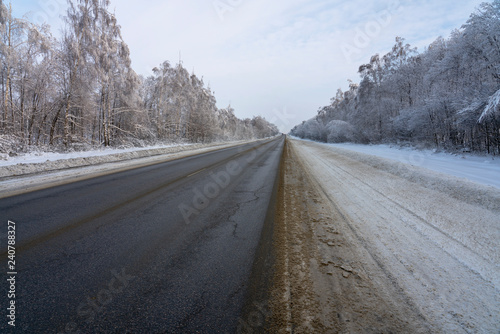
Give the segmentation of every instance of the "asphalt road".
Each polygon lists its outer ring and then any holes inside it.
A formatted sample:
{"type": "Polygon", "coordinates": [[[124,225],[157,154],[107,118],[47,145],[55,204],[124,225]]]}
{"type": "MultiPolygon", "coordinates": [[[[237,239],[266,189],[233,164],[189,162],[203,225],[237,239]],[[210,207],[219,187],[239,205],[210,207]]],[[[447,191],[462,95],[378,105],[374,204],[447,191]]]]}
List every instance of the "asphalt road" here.
{"type": "MultiPolygon", "coordinates": [[[[1,292],[1,332],[26,333],[234,333],[239,324],[246,323],[241,314],[249,284],[249,279],[279,165],[284,141],[283,137],[263,142],[252,143],[46,189],[0,200],[1,229],[0,234],[1,292]],[[15,329],[8,325],[7,274],[7,224],[9,220],[16,223],[16,240],[15,329]]],[[[257,306],[256,312],[265,313],[265,309],[257,306]]],[[[260,325],[253,320],[250,326],[260,325]]]]}

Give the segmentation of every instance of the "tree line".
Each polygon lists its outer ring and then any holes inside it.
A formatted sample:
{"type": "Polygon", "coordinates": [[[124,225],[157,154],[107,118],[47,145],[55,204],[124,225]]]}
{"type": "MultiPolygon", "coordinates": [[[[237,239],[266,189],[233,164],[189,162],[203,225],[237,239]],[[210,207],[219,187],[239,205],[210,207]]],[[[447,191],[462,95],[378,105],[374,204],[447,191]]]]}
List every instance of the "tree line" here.
{"type": "Polygon", "coordinates": [[[448,39],[439,37],[420,54],[399,36],[392,50],[383,56],[377,54],[371,57],[369,63],[359,66],[360,83],[350,82],[348,90],[344,92],[339,89],[329,105],[319,109],[317,116],[293,128],[291,134],[300,137],[326,142],[399,143],[432,146],[449,150],[479,151],[500,155],[500,0],[482,4],[461,28],[454,31],[448,39]]]}
{"type": "Polygon", "coordinates": [[[278,129],[260,116],[243,120],[236,117],[232,108],[219,109],[212,91],[194,73],[190,74],[180,63],[173,66],[167,61],[153,69],[152,75],[146,78],[136,74],[132,68],[129,48],[122,38],[120,27],[114,14],[109,11],[110,0],[68,0],[69,7],[65,17],[65,24],[61,38],[56,38],[51,34],[49,25],[37,25],[24,18],[13,17],[12,3],[7,4],[0,0],[0,88],[0,148],[6,150],[9,145],[11,150],[37,146],[65,148],[81,145],[113,145],[176,141],[204,142],[268,137],[279,133],[278,129]]]}

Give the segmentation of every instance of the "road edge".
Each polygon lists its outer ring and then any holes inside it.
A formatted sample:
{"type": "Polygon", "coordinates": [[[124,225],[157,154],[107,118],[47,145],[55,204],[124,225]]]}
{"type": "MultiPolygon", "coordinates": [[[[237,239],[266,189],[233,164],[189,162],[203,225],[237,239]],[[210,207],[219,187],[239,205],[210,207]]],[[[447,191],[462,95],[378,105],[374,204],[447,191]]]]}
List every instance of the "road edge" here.
{"type": "Polygon", "coordinates": [[[257,247],[247,288],[244,305],[241,312],[236,333],[268,333],[269,321],[271,317],[269,305],[274,277],[276,254],[274,247],[274,228],[278,204],[278,196],[279,188],[282,182],[283,175],[282,168],[286,142],[286,137],[283,141],[278,168],[274,182],[270,199],[258,246],[257,247]]]}

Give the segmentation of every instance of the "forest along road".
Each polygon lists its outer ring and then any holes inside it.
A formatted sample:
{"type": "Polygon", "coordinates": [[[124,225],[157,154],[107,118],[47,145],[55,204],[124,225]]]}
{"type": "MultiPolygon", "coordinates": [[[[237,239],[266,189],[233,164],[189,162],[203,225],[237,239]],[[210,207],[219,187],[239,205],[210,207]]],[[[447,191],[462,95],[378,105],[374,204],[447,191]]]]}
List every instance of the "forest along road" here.
{"type": "Polygon", "coordinates": [[[272,317],[269,331],[279,333],[500,333],[500,191],[413,167],[366,155],[352,153],[326,145],[305,141],[287,139],[282,167],[274,241],[277,252],[274,290],[270,309],[272,317]]]}
{"type": "MultiPolygon", "coordinates": [[[[48,333],[156,333],[235,332],[244,302],[251,270],[282,154],[284,136],[261,142],[251,143],[68,184],[0,200],[1,219],[6,232],[8,219],[16,223],[16,326],[13,332],[48,333]]],[[[1,268],[7,268],[7,233],[1,232],[1,268]]],[[[6,321],[1,321],[0,331],[5,332],[9,327],[6,321]]],[[[1,291],[8,291],[7,281],[2,278],[1,291]]],[[[7,306],[2,302],[4,313],[7,306]]]]}

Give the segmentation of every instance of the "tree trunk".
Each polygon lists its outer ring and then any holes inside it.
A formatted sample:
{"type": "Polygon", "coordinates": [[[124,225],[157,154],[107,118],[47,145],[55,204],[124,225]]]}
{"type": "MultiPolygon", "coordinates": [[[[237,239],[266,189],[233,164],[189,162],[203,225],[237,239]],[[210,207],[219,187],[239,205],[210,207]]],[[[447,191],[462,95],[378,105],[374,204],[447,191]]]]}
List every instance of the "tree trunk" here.
{"type": "Polygon", "coordinates": [[[48,113],[46,113],[43,118],[41,123],[38,128],[38,132],[35,145],[37,146],[39,145],[39,141],[41,137],[41,132],[44,127],[46,120],[48,116],[48,113]]]}
{"type": "MultiPolygon", "coordinates": [[[[4,111],[5,115],[8,115],[9,109],[9,97],[11,96],[10,92],[11,86],[11,68],[10,64],[11,48],[11,40],[12,18],[12,13],[11,4],[9,4],[9,12],[8,17],[9,15],[8,26],[7,43],[6,70],[7,72],[5,93],[4,102],[4,111]]],[[[14,126],[14,115],[12,110],[12,126],[14,126]]]]}
{"type": "Polygon", "coordinates": [[[25,136],[25,111],[24,113],[25,104],[24,99],[25,101],[25,87],[26,73],[25,73],[21,84],[20,105],[20,128],[21,136],[24,140],[25,136]]]}
{"type": "Polygon", "coordinates": [[[80,51],[80,47],[82,36],[82,32],[80,31],[77,38],[77,53],[76,51],[77,56],[75,64],[71,73],[70,74],[70,84],[68,93],[65,113],[64,128],[64,137],[63,141],[66,147],[69,145],[69,122],[70,114],[69,114],[71,107],[71,102],[74,84],[75,84],[75,80],[80,63],[81,52],[80,51]]]}
{"type": "Polygon", "coordinates": [[[55,130],[60,113],[62,109],[60,106],[55,116],[52,121],[51,129],[50,130],[49,145],[53,145],[54,136],[55,130]]]}
{"type": "Polygon", "coordinates": [[[32,102],[33,104],[31,118],[29,121],[28,126],[28,145],[30,145],[32,144],[33,132],[33,127],[35,122],[35,118],[37,113],[37,95],[36,92],[33,96],[33,100],[32,102]]]}

